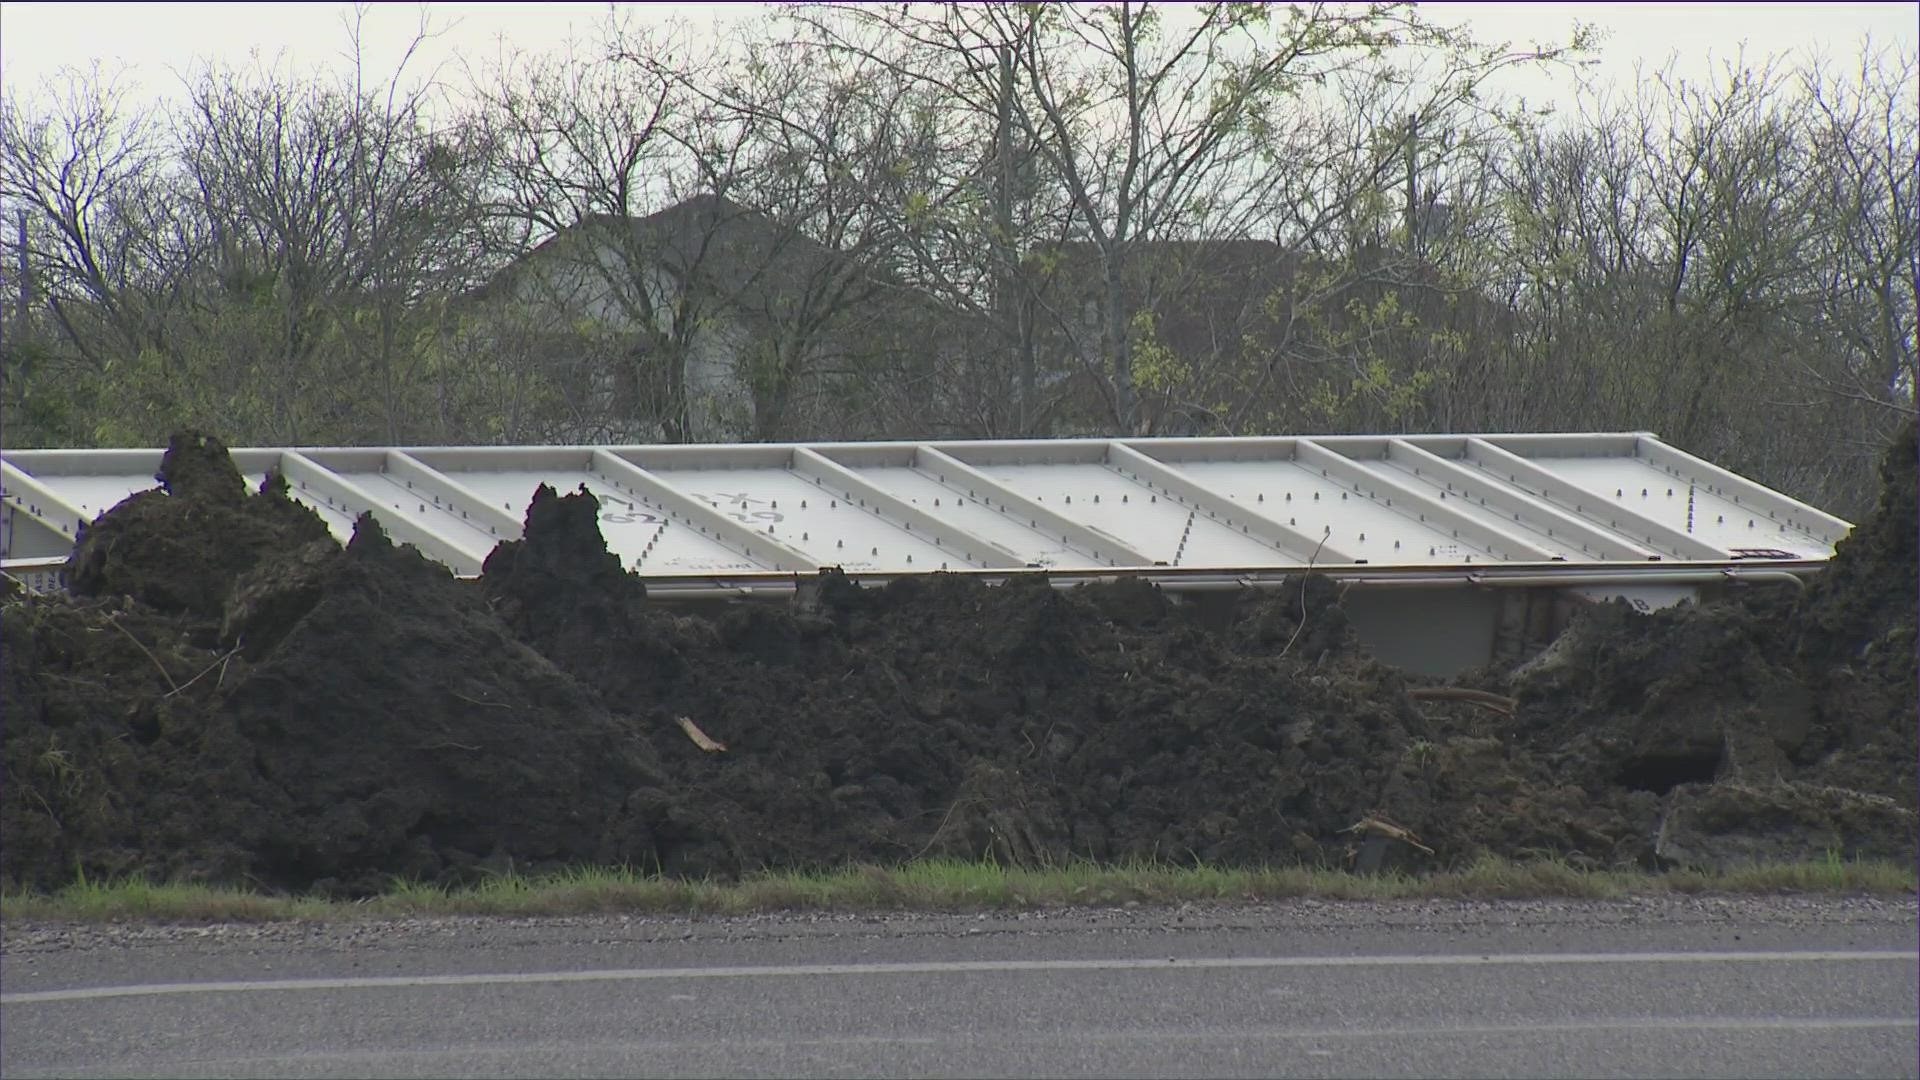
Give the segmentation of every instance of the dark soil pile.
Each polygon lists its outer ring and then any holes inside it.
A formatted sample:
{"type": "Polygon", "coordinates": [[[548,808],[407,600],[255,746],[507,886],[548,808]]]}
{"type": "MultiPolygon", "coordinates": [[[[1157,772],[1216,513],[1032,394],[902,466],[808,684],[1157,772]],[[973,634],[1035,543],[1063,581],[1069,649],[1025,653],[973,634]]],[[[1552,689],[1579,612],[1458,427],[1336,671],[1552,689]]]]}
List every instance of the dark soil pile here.
{"type": "Polygon", "coordinates": [[[219,440],[193,432],[173,435],[156,479],[162,486],[132,495],[82,531],[67,567],[68,586],[76,596],[125,596],[164,613],[219,619],[233,581],[262,560],[316,541],[330,541],[330,533],[318,517],[286,498],[249,499],[245,484],[219,440]]]}
{"type": "Polygon", "coordinates": [[[790,608],[743,602],[712,617],[672,617],[646,604],[638,581],[620,573],[598,537],[593,497],[541,490],[530,507],[524,540],[498,546],[480,584],[517,635],[662,735],[674,788],[664,793],[661,865],[685,873],[947,854],[1033,863],[1070,858],[1342,862],[1366,836],[1350,829],[1369,817],[1410,827],[1438,850],[1465,857],[1487,850],[1556,852],[1600,863],[1631,861],[1651,846],[1658,800],[1622,789],[1618,807],[1553,778],[1525,749],[1488,738],[1478,717],[1433,722],[1407,700],[1405,680],[1358,649],[1328,583],[1241,598],[1220,630],[1142,582],[1059,591],[1038,577],[995,588],[940,573],[868,591],[827,573],[811,602],[790,608]],[[728,750],[707,754],[672,729],[683,715],[728,750]]]}
{"type": "Polygon", "coordinates": [[[6,788],[0,795],[0,878],[11,888],[131,871],[351,893],[379,887],[391,875],[458,881],[486,869],[617,862],[694,875],[947,854],[1029,863],[1072,858],[1369,865],[1384,854],[1412,867],[1451,865],[1479,854],[1553,855],[1599,865],[1910,852],[1914,839],[1914,482],[1912,441],[1889,457],[1888,498],[1812,590],[1645,615],[1599,605],[1547,654],[1512,672],[1480,673],[1475,685],[1518,698],[1516,715],[1410,698],[1408,681],[1358,648],[1325,581],[1240,597],[1225,610],[1180,604],[1139,582],[1059,591],[1039,577],[996,588],[941,574],[865,591],[828,572],[794,605],[751,603],[677,611],[655,603],[604,547],[591,494],[535,493],[523,539],[497,547],[478,582],[460,582],[363,519],[344,549],[276,483],[249,495],[217,442],[188,434],[173,441],[156,490],[131,497],[88,529],[69,564],[74,595],[0,601],[6,788]],[[1423,844],[1382,840],[1399,825],[1423,844]]]}
{"type": "Polygon", "coordinates": [[[485,862],[535,865],[642,860],[654,845],[628,796],[658,781],[644,735],[507,632],[474,592],[410,548],[395,549],[371,518],[363,518],[344,550],[279,484],[248,498],[224,452],[204,453],[211,441],[176,438],[162,467],[163,490],[137,494],[103,516],[74,552],[71,579],[100,598],[18,597],[0,610],[6,699],[0,879],[41,886],[126,872],[341,891],[377,890],[395,875],[437,880],[485,862]]]}
{"type": "Polygon", "coordinates": [[[1408,728],[1419,724],[1397,675],[1355,651],[1327,595],[1315,589],[1308,608],[1322,628],[1295,643],[1300,655],[1338,653],[1313,670],[1278,652],[1299,617],[1297,593],[1250,605],[1231,638],[1207,632],[1181,618],[1154,588],[1136,584],[1064,593],[1037,579],[995,588],[940,574],[868,591],[826,574],[812,604],[791,608],[745,603],[710,618],[673,617],[645,605],[639,584],[604,561],[592,496],[541,491],[530,508],[525,540],[499,545],[480,584],[517,634],[573,674],[666,733],[664,767],[674,778],[660,858],[668,870],[694,872],[935,854],[994,855],[1014,861],[1143,857],[1250,861],[1312,853],[1378,803],[1408,728]],[[683,715],[728,750],[706,753],[673,729],[683,715]]]}
{"type": "Polygon", "coordinates": [[[1509,736],[1535,741],[1555,773],[1592,791],[1625,785],[1663,797],[1655,852],[1674,862],[1714,866],[1764,853],[1788,858],[1823,852],[1910,859],[1915,854],[1916,708],[1916,452],[1914,432],[1909,428],[1883,458],[1883,496],[1875,513],[1838,546],[1835,559],[1800,595],[1774,586],[1738,599],[1641,615],[1621,603],[1590,607],[1546,653],[1504,677],[1504,684],[1522,703],[1509,736]]]}

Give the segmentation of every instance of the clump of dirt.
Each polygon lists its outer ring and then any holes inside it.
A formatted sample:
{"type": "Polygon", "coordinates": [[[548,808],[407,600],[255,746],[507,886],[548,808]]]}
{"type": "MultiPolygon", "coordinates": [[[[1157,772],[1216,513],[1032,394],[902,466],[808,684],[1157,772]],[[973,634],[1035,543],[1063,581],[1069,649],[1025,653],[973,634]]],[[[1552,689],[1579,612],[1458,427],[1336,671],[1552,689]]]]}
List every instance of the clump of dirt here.
{"type": "Polygon", "coordinates": [[[1807,857],[1831,850],[1850,855],[1881,853],[1889,843],[1911,855],[1916,842],[1916,617],[1916,445],[1911,428],[1889,449],[1882,464],[1883,494],[1875,513],[1838,545],[1833,561],[1800,595],[1774,586],[1708,604],[1640,614],[1621,602],[1588,608],[1547,652],[1488,685],[1513,692],[1521,706],[1503,736],[1534,741],[1556,774],[1593,791],[1624,786],[1662,797],[1661,859],[1711,867],[1759,853],[1775,858],[1807,857]],[[1850,827],[1829,827],[1836,806],[1873,811],[1841,815],[1850,827]],[[1706,814],[1699,807],[1730,805],[1743,811],[1706,814]],[[1669,839],[1683,820],[1690,839],[1669,839]]]}
{"type": "MultiPolygon", "coordinates": [[[[718,642],[705,622],[666,619],[646,603],[645,589],[637,577],[623,570],[618,557],[609,552],[597,524],[598,501],[583,492],[562,497],[544,483],[536,489],[526,515],[522,540],[501,542],[484,562],[481,587],[494,614],[515,636],[550,657],[563,658],[570,674],[604,690],[615,685],[640,685],[642,695],[651,698],[653,686],[679,675],[685,654],[700,654],[718,642]],[[582,663],[585,657],[600,657],[600,667],[582,663]],[[623,644],[618,653],[605,648],[610,640],[623,644]]],[[[609,702],[624,700],[618,693],[609,702]]]]}
{"type": "Polygon", "coordinates": [[[123,599],[73,599],[27,595],[0,606],[0,665],[7,710],[0,749],[6,783],[0,794],[0,879],[9,887],[62,885],[83,872],[90,881],[127,873],[229,882],[246,881],[254,869],[263,821],[287,815],[286,794],[261,778],[254,769],[252,748],[209,707],[211,695],[234,674],[219,652],[193,640],[203,627],[123,599]]]}
{"type": "Polygon", "coordinates": [[[742,602],[708,618],[676,617],[643,603],[637,580],[602,568],[592,495],[536,495],[523,540],[499,546],[479,585],[529,644],[652,725],[675,783],[662,793],[661,864],[673,872],[730,874],[761,867],[945,854],[1026,862],[1147,858],[1228,862],[1343,861],[1361,838],[1346,830],[1369,816],[1406,824],[1456,857],[1526,846],[1617,862],[1651,846],[1657,802],[1629,799],[1635,812],[1555,813],[1590,801],[1523,754],[1467,752],[1409,702],[1401,675],[1369,659],[1354,641],[1331,585],[1318,578],[1217,610],[1180,605],[1142,581],[1061,591],[1039,576],[989,588],[965,576],[936,574],[863,590],[833,571],[820,576],[809,602],[790,608],[742,602]],[[682,716],[728,749],[710,754],[673,730],[682,716]],[[1474,812],[1502,782],[1509,788],[1508,820],[1474,812]]]}
{"type": "Polygon", "coordinates": [[[244,481],[218,438],[190,431],[173,435],[156,478],[161,487],[133,494],[82,531],[65,570],[69,588],[79,596],[116,596],[132,598],[160,612],[210,619],[219,617],[234,581],[263,559],[310,542],[329,539],[328,529],[317,516],[285,497],[285,483],[269,480],[263,497],[249,498],[244,481]]]}
{"type": "Polygon", "coordinates": [[[643,861],[654,847],[644,818],[631,804],[634,791],[661,782],[645,732],[610,715],[591,693],[506,632],[473,591],[410,547],[396,548],[369,515],[361,517],[345,550],[277,583],[259,579],[245,595],[273,617],[242,623],[240,633],[266,628],[276,641],[219,700],[219,710],[254,747],[259,775],[286,793],[292,813],[261,851],[261,874],[278,882],[330,882],[361,889],[394,872],[432,879],[488,861],[526,866],[643,861]],[[278,605],[256,599],[278,587],[303,599],[278,605]]]}
{"type": "Polygon", "coordinates": [[[1063,590],[1038,575],[993,587],[939,573],[865,590],[827,571],[791,606],[748,602],[680,611],[655,602],[604,546],[591,493],[534,492],[522,539],[497,546],[477,582],[461,582],[363,517],[345,548],[274,482],[250,495],[218,441],[187,433],[170,444],[157,490],[130,497],[88,528],[69,565],[75,596],[0,596],[0,684],[7,697],[0,881],[11,887],[130,872],[352,893],[380,887],[392,875],[455,881],[489,868],[620,862],[692,876],[944,854],[1035,864],[1072,858],[1378,865],[1383,843],[1406,868],[1447,866],[1480,854],[1553,855],[1592,865],[1715,864],[1743,859],[1912,850],[1915,825],[1913,440],[1889,455],[1886,499],[1804,597],[1776,591],[1642,616],[1621,605],[1595,605],[1549,652],[1512,671],[1479,674],[1476,704],[1410,699],[1408,681],[1357,646],[1330,584],[1317,576],[1221,601],[1181,604],[1141,581],[1063,590]]]}
{"type": "Polygon", "coordinates": [[[479,585],[526,642],[661,733],[665,768],[674,779],[658,806],[668,819],[659,859],[669,871],[735,873],[760,867],[949,854],[1028,860],[1145,857],[1249,861],[1320,844],[1374,803],[1410,712],[1396,677],[1360,655],[1316,587],[1308,610],[1324,628],[1313,645],[1341,652],[1315,674],[1264,647],[1265,636],[1290,633],[1300,610],[1297,592],[1253,608],[1241,621],[1248,649],[1189,624],[1156,589],[1137,583],[1065,593],[1039,577],[991,588],[954,574],[902,580],[881,589],[860,589],[831,571],[818,579],[813,602],[791,609],[743,602],[704,619],[647,606],[639,582],[607,562],[592,495],[538,492],[522,540],[498,547],[479,585]],[[683,715],[728,749],[710,754],[673,729],[683,715]]]}
{"type": "Polygon", "coordinates": [[[1887,797],[1844,788],[1774,779],[1752,784],[1737,781],[1677,787],[1667,802],[1656,838],[1656,855],[1665,862],[1700,867],[1722,867],[1777,860],[1786,854],[1832,852],[1850,857],[1906,862],[1914,857],[1915,811],[1887,797]]]}
{"type": "Polygon", "coordinates": [[[0,881],[41,886],[131,872],[348,893],[378,890],[395,876],[447,881],[491,867],[645,862],[655,847],[635,792],[661,783],[645,733],[609,714],[596,696],[512,637],[477,594],[411,548],[395,548],[371,517],[362,517],[344,550],[309,512],[274,492],[237,498],[209,461],[189,458],[198,479],[132,498],[103,517],[89,535],[119,540],[75,553],[99,570],[92,588],[122,592],[105,598],[19,597],[0,608],[7,712],[0,881]],[[172,564],[131,553],[151,541],[216,565],[172,564]],[[167,570],[192,588],[161,587],[167,570]]]}
{"type": "MultiPolygon", "coordinates": [[[[1920,588],[1920,537],[1916,536],[1917,467],[1920,448],[1915,426],[1906,426],[1883,457],[1880,472],[1883,487],[1875,512],[1836,547],[1834,562],[1810,585],[1789,626],[1791,644],[1800,661],[1814,668],[1842,665],[1882,667],[1884,661],[1906,666],[1906,675],[1911,677],[1915,646],[1915,597],[1920,588]]],[[[1911,692],[1913,679],[1901,680],[1911,692]]]]}

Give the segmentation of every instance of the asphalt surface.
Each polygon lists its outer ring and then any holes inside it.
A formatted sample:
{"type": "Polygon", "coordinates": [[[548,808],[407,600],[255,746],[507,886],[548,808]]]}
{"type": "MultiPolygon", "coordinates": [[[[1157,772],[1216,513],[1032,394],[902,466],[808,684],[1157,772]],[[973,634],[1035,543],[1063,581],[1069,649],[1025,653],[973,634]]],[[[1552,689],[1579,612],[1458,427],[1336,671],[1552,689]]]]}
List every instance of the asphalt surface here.
{"type": "Polygon", "coordinates": [[[0,1072],[7,1076],[898,1076],[1920,1076],[1920,938],[1913,901],[1777,899],[1506,903],[1280,904],[959,916],[404,920],[317,925],[104,928],[7,925],[0,943],[0,1072]]]}

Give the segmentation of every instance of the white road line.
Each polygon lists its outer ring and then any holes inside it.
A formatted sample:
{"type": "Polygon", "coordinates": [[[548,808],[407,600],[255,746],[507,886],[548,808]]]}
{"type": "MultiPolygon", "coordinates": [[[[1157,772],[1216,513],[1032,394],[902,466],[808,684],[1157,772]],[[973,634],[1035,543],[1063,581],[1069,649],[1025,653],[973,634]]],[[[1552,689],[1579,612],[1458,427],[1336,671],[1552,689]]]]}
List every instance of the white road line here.
{"type": "Polygon", "coordinates": [[[1017,960],[710,967],[293,979],[146,984],[0,994],[0,1006],[115,998],[222,993],[297,992],[421,987],[839,976],[921,975],[926,974],[1096,972],[1152,970],[1179,971],[1235,969],[1524,966],[1651,964],[1899,962],[1920,964],[1915,952],[1887,951],[1624,952],[1614,953],[1502,954],[1430,956],[1262,957],[1175,959],[1017,960]]]}

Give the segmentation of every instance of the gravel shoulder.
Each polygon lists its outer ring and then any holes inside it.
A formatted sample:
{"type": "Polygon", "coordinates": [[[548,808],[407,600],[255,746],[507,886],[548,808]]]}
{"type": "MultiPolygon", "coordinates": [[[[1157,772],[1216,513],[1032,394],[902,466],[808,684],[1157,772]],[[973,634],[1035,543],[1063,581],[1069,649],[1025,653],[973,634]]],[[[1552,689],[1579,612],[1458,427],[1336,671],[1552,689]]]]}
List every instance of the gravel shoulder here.
{"type": "Polygon", "coordinates": [[[1055,909],[969,914],[913,913],[799,913],[720,917],[612,916],[533,918],[448,917],[295,923],[195,925],[14,923],[0,927],[0,982],[10,990],[194,979],[304,977],[399,972],[427,974],[652,966],[818,962],[823,957],[871,962],[909,962],[948,951],[954,938],[971,938],[970,954],[982,957],[1182,955],[1372,955],[1470,952],[1915,948],[1920,953],[1920,908],[1913,899],[1794,896],[1738,897],[1694,896],[1591,900],[1330,902],[1303,900],[1265,903],[1055,909]]]}

